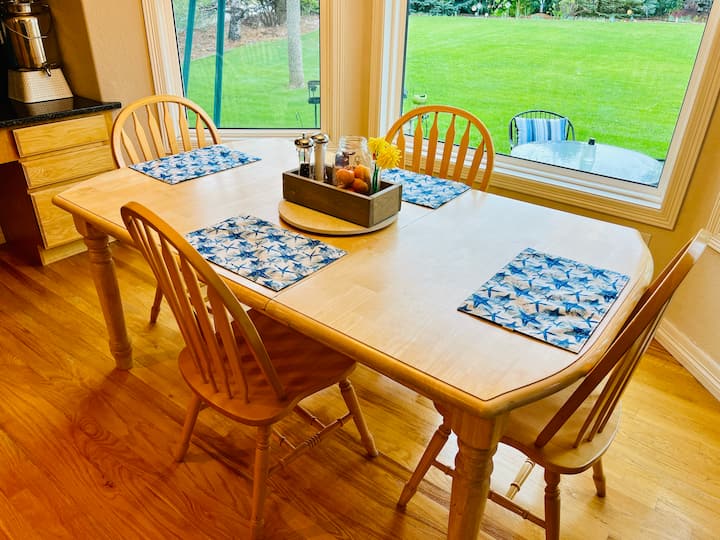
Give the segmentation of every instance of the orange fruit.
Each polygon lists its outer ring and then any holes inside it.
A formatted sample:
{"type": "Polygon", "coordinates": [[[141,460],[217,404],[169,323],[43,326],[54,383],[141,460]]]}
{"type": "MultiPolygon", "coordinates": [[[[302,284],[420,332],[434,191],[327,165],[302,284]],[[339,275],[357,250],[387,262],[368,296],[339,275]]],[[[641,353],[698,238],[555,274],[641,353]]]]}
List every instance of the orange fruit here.
{"type": "Polygon", "coordinates": [[[363,180],[359,178],[355,178],[352,184],[352,190],[358,193],[362,193],[364,194],[368,193],[369,189],[368,184],[363,180]]]}
{"type": "Polygon", "coordinates": [[[355,176],[353,171],[348,169],[337,169],[335,173],[336,184],[341,187],[350,187],[355,180],[355,176]]]}
{"type": "Polygon", "coordinates": [[[367,166],[360,164],[355,166],[354,174],[355,178],[361,179],[367,182],[370,178],[371,172],[370,174],[370,170],[367,166]]]}

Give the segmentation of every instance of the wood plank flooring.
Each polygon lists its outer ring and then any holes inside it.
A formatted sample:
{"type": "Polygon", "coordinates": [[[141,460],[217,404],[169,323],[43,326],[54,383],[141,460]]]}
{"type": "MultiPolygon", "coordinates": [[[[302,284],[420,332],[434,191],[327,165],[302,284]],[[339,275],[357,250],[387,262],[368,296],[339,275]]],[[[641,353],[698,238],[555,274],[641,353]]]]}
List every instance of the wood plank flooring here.
{"type": "MultiPolygon", "coordinates": [[[[251,485],[245,472],[252,456],[252,432],[207,410],[202,413],[185,463],[175,464],[171,452],[179,437],[188,392],[174,364],[182,341],[167,306],[163,306],[158,325],[150,327],[147,322],[155,283],[137,253],[122,246],[113,247],[135,354],[135,367],[130,371],[115,371],[85,254],[43,267],[28,266],[3,247],[0,254],[0,539],[246,539],[251,485]]],[[[604,459],[609,491],[605,500],[595,497],[590,474],[563,478],[561,528],[566,539],[712,539],[720,536],[720,404],[662,349],[656,346],[646,355],[624,401],[622,430],[604,459]]],[[[266,537],[272,539],[432,539],[445,537],[450,480],[433,469],[404,513],[395,509],[396,498],[440,419],[428,400],[361,366],[352,378],[382,455],[372,460],[365,457],[354,427],[349,426],[272,479],[267,511],[266,537]]],[[[480,538],[543,539],[539,528],[489,502],[480,538]]],[[[494,483],[509,482],[523,459],[503,449],[495,459],[494,483]]],[[[542,472],[535,470],[517,498],[542,504],[542,472]]],[[[342,408],[338,392],[327,392],[309,404],[322,417],[342,408]]],[[[454,450],[450,444],[443,455],[449,463],[454,450]]]]}

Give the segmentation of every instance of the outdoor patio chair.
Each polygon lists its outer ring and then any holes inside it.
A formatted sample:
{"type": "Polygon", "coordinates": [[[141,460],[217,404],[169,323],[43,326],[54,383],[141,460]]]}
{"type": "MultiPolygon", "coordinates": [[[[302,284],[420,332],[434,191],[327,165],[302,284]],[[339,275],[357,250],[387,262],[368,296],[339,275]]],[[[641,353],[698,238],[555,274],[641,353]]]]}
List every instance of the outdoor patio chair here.
{"type": "Polygon", "coordinates": [[[320,80],[310,80],[307,82],[308,92],[308,103],[314,106],[314,122],[313,126],[318,127],[318,107],[320,103],[320,80]]]}
{"type": "Polygon", "coordinates": [[[568,118],[557,113],[543,110],[529,110],[517,114],[510,120],[509,127],[510,149],[520,144],[536,142],[575,140],[575,134],[573,124],[568,118]]]}

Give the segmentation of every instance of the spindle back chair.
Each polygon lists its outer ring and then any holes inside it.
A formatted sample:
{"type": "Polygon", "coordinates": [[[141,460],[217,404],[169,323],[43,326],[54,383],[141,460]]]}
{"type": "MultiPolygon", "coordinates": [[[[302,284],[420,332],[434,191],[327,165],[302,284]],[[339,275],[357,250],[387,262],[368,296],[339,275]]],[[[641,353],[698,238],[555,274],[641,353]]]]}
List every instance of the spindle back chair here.
{"type": "Polygon", "coordinates": [[[425,105],[409,111],[396,120],[389,129],[385,137],[387,141],[396,144],[401,153],[399,167],[407,170],[465,183],[480,190],[486,190],[494,167],[495,151],[491,134],[483,122],[473,114],[457,107],[442,105],[425,105]]]}
{"type": "Polygon", "coordinates": [[[354,360],[252,309],[247,310],[205,259],[176,231],[150,210],[137,203],[129,203],[121,208],[122,217],[136,245],[150,266],[172,310],[185,343],[178,359],[180,373],[192,391],[180,442],[175,455],[177,462],[184,459],[201,406],[205,404],[231,419],[257,429],[253,479],[253,493],[251,523],[252,538],[261,537],[263,526],[263,512],[269,474],[288,464],[352,418],[369,456],[377,456],[375,444],[365,422],[357,397],[348,377],[356,365],[354,360]],[[281,444],[291,449],[270,468],[270,439],[275,424],[295,411],[317,428],[312,436],[297,445],[290,437],[280,436],[281,444]],[[302,399],[337,384],[349,411],[341,417],[326,425],[299,405],[302,399]]]}
{"type": "MultiPolygon", "coordinates": [[[[201,148],[213,144],[218,144],[222,141],[218,130],[208,115],[199,105],[184,97],[169,95],[152,95],[137,100],[124,107],[113,123],[111,138],[111,147],[114,159],[119,168],[188,151],[195,147],[201,148]],[[188,120],[188,112],[195,114],[195,124],[191,130],[188,120]],[[209,133],[209,140],[206,134],[206,129],[209,133]]],[[[150,314],[150,323],[154,325],[159,314],[162,297],[161,289],[157,286],[150,314]]]]}
{"type": "MultiPolygon", "coordinates": [[[[506,495],[491,490],[489,496],[491,500],[545,528],[547,540],[557,540],[560,536],[560,498],[559,483],[561,474],[578,474],[592,467],[597,496],[604,497],[606,489],[602,463],[602,457],[611,444],[618,430],[621,410],[620,400],[641,358],[651,341],[665,309],[676,290],[705,249],[710,235],[702,231],[678,253],[655,279],[642,296],[621,330],[603,356],[584,378],[567,388],[544,399],[513,410],[509,414],[500,443],[514,447],[529,458],[506,495]],[[535,463],[544,468],[545,488],[544,517],[538,516],[511,500],[535,463]]],[[[435,466],[452,476],[456,473],[452,468],[438,461],[437,457],[447,441],[451,432],[443,406],[435,404],[445,419],[433,436],[416,469],[402,491],[398,506],[404,508],[417,489],[420,482],[430,467],[435,466]]]]}

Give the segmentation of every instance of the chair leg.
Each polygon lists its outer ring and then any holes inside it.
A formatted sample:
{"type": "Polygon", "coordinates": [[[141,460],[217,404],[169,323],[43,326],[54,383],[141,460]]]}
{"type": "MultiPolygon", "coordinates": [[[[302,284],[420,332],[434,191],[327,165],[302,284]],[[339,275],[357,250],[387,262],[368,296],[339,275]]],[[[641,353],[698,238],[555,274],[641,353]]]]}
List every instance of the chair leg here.
{"type": "Polygon", "coordinates": [[[443,421],[432,437],[415,470],[405,485],[400,496],[397,506],[404,509],[417,490],[419,484],[445,445],[449,437],[451,430],[448,422],[443,417],[443,421]]]}
{"type": "Polygon", "coordinates": [[[187,410],[181,437],[181,440],[175,452],[175,461],[182,462],[186,454],[194,427],[202,402],[199,396],[193,393],[187,410]]]}
{"type": "Polygon", "coordinates": [[[262,538],[264,525],[264,514],[263,516],[264,505],[267,493],[267,485],[269,473],[269,442],[271,431],[270,426],[260,426],[257,431],[255,456],[253,476],[253,494],[251,516],[251,539],[256,540],[262,538]]]}
{"type": "Polygon", "coordinates": [[[505,497],[512,500],[519,491],[536,464],[528,458],[525,461],[507,491],[505,497]]]}
{"type": "Polygon", "coordinates": [[[364,446],[369,456],[376,457],[379,453],[376,447],[373,437],[368,428],[355,391],[350,381],[347,378],[339,383],[341,394],[357,428],[364,446]]]}
{"type": "Polygon", "coordinates": [[[545,522],[546,540],[559,540],[560,536],[560,492],[559,488],[560,474],[551,471],[545,470],[545,483],[546,481],[544,506],[545,514],[545,522]]]}
{"type": "Polygon", "coordinates": [[[155,324],[159,315],[160,307],[163,296],[162,290],[157,285],[154,298],[153,303],[151,307],[150,318],[150,323],[155,324]]]}
{"type": "Polygon", "coordinates": [[[598,459],[593,465],[593,480],[595,484],[596,489],[596,493],[598,497],[605,497],[606,493],[606,482],[603,469],[602,460],[598,459]]]}

